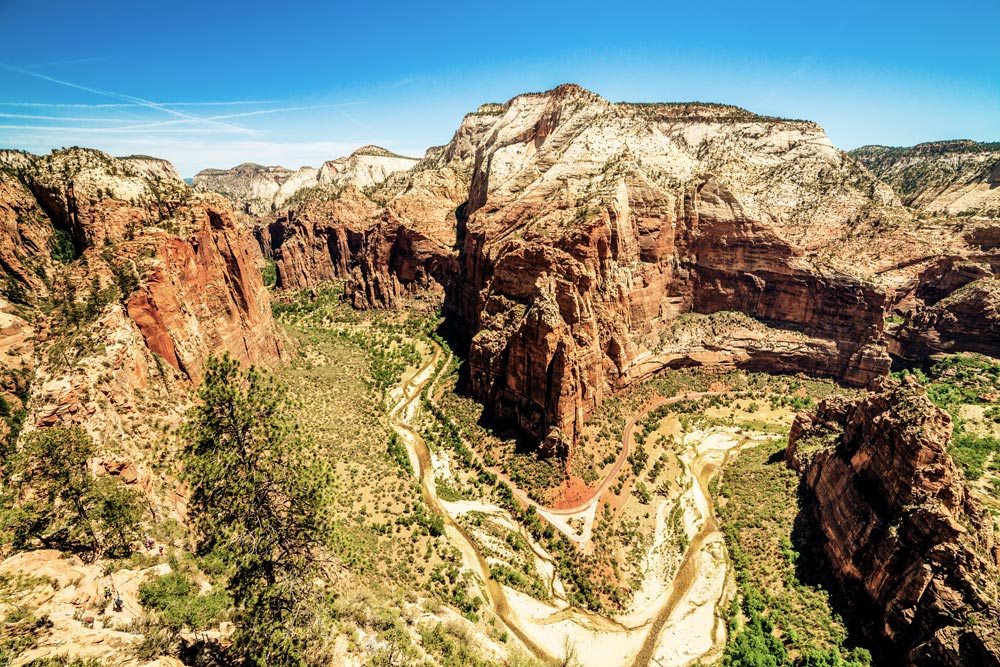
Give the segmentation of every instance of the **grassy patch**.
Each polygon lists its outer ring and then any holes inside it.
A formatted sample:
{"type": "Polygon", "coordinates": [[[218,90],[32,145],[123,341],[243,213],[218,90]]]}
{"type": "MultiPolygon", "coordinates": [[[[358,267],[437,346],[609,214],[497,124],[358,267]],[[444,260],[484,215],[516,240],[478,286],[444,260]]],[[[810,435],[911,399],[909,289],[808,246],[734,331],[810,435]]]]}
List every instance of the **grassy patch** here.
{"type": "Polygon", "coordinates": [[[717,507],[740,589],[740,597],[732,609],[729,641],[723,665],[764,665],[833,664],[866,665],[871,662],[866,650],[849,646],[845,623],[834,607],[834,601],[822,583],[809,580],[809,572],[822,571],[822,565],[814,565],[822,556],[813,550],[809,523],[799,515],[798,476],[785,466],[782,456],[785,445],[784,440],[776,439],[740,453],[726,469],[718,489],[717,507]],[[825,656],[830,662],[814,662],[825,656]]]}
{"type": "Polygon", "coordinates": [[[967,479],[977,480],[988,474],[994,481],[1000,470],[1000,387],[1000,362],[984,355],[972,354],[943,355],[935,361],[927,373],[919,371],[904,371],[899,375],[915,377],[926,389],[928,396],[935,405],[949,412],[952,418],[954,434],[948,451],[966,474],[967,479]]]}

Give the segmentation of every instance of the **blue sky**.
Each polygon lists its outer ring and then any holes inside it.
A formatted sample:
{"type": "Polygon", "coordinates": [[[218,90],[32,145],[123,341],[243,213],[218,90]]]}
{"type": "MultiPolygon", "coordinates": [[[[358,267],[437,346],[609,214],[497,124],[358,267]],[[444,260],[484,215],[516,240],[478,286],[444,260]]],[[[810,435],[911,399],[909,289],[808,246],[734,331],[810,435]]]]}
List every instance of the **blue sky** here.
{"type": "Polygon", "coordinates": [[[1000,0],[967,0],[963,2],[690,2],[379,2],[191,2],[187,0],[0,0],[0,146],[45,152],[56,146],[89,145],[115,154],[144,153],[169,158],[186,177],[207,166],[228,167],[246,160],[295,167],[336,157],[373,142],[404,154],[420,155],[428,146],[447,142],[464,114],[486,101],[503,101],[521,92],[547,89],[563,82],[576,82],[614,101],[714,101],[736,104],[760,113],[815,120],[825,127],[834,143],[846,149],[869,143],[904,145],[941,138],[1000,140],[1000,0]]]}

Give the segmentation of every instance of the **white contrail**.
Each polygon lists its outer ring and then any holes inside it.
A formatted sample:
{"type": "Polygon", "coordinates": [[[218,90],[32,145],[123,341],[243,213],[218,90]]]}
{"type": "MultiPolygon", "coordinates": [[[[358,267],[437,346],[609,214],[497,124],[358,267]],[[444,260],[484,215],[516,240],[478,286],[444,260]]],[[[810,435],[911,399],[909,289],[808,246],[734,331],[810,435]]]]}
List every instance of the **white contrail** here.
{"type": "Polygon", "coordinates": [[[36,114],[24,114],[0,112],[0,117],[5,118],[16,118],[34,120],[84,121],[85,122],[107,122],[130,123],[135,122],[135,118],[119,118],[97,117],[67,116],[40,115],[36,114]]]}
{"type": "MultiPolygon", "coordinates": [[[[345,106],[350,106],[363,103],[359,102],[349,102],[351,103],[329,104],[287,107],[278,108],[212,116],[202,118],[201,120],[219,120],[264,115],[295,111],[325,108],[339,108],[345,106]]],[[[158,127],[172,125],[183,124],[198,121],[185,119],[177,119],[179,120],[162,121],[133,125],[121,129],[134,129],[158,127]]]]}
{"type": "Polygon", "coordinates": [[[232,123],[207,120],[201,117],[134,96],[95,88],[74,83],[0,62],[0,67],[12,71],[94,94],[110,97],[133,103],[179,117],[204,122],[222,127],[226,127],[233,131],[244,134],[258,134],[254,131],[232,123]]]}
{"type": "MultiPolygon", "coordinates": [[[[350,103],[315,105],[286,107],[212,116],[194,119],[179,119],[164,121],[158,121],[113,127],[101,128],[87,128],[88,131],[104,130],[110,132],[134,131],[151,129],[168,126],[255,116],[304,110],[324,108],[333,108],[361,104],[355,101],[350,103]]],[[[0,118],[13,118],[35,120],[55,120],[81,122],[101,122],[134,123],[134,119],[76,117],[4,113],[0,112],[0,118]]],[[[85,129],[80,128],[53,126],[43,126],[52,129],[85,129]]],[[[40,126],[20,126],[35,129],[40,126]]]]}
{"type": "MultiPolygon", "coordinates": [[[[146,105],[135,103],[108,103],[102,104],[68,103],[17,102],[8,102],[0,101],[0,106],[42,108],[89,108],[93,109],[146,107],[146,105]]],[[[180,102],[161,102],[156,104],[163,107],[188,106],[227,106],[273,104],[278,100],[237,100],[231,101],[180,102]]]]}
{"type": "MultiPolygon", "coordinates": [[[[32,125],[0,124],[0,129],[15,130],[41,130],[57,132],[68,132],[104,134],[136,133],[167,133],[190,134],[219,134],[220,130],[216,128],[146,128],[111,127],[103,128],[66,126],[32,125]]],[[[236,134],[247,134],[242,131],[236,134]]]]}

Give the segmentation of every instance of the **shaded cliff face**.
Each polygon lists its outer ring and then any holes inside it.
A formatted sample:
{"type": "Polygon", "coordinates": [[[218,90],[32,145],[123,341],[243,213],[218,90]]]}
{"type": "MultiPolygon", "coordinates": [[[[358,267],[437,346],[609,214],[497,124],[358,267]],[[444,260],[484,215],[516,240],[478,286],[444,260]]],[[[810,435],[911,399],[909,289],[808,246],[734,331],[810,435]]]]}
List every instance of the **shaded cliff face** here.
{"type": "MultiPolygon", "coordinates": [[[[964,274],[938,281],[939,260],[952,255],[963,265],[997,253],[1000,236],[981,224],[972,229],[940,217],[918,223],[896,194],[855,159],[835,148],[816,124],[762,117],[732,106],[699,104],[613,104],[575,85],[484,106],[466,117],[448,145],[431,149],[416,166],[364,192],[348,187],[337,194],[317,193],[257,229],[262,248],[276,262],[279,286],[300,289],[331,278],[346,280],[348,298],[358,307],[394,307],[407,294],[428,289],[445,294],[445,314],[469,334],[471,385],[474,394],[538,439],[573,443],[586,419],[605,396],[662,368],[701,365],[826,375],[860,386],[889,370],[883,327],[888,310],[907,315],[908,327],[892,326],[891,351],[908,359],[933,349],[983,349],[982,331],[993,331],[991,320],[978,316],[956,329],[953,318],[929,312],[935,304],[970,282],[964,274]],[[678,315],[738,312],[755,321],[721,317],[712,321],[712,348],[688,335],[671,338],[678,315]]],[[[992,277],[992,268],[973,279],[992,277]]]]}
{"type": "Polygon", "coordinates": [[[916,383],[883,382],[876,392],[854,399],[827,399],[813,412],[800,415],[792,426],[786,458],[801,474],[825,540],[824,549],[840,582],[865,593],[877,616],[869,626],[874,637],[887,641],[903,665],[1000,665],[1000,610],[997,600],[999,550],[995,542],[992,520],[969,493],[962,475],[946,451],[952,433],[950,416],[932,405],[916,383]]]}
{"type": "Polygon", "coordinates": [[[264,166],[248,163],[229,169],[207,169],[196,174],[193,180],[194,190],[202,192],[216,192],[227,197],[241,210],[254,215],[265,216],[288,205],[321,195],[332,195],[347,187],[368,188],[381,183],[394,173],[410,169],[417,163],[418,159],[397,155],[381,147],[368,145],[358,149],[350,155],[325,162],[319,169],[306,166],[294,171],[280,166],[264,166]]]}
{"type": "Polygon", "coordinates": [[[205,358],[227,352],[240,360],[257,363],[278,359],[282,352],[281,338],[271,318],[269,298],[260,273],[262,258],[251,230],[237,222],[227,200],[217,195],[196,195],[178,179],[170,163],[143,157],[116,159],[94,150],[72,149],[43,156],[6,157],[0,179],[0,231],[14,242],[1,251],[0,276],[11,290],[30,296],[8,307],[0,333],[0,349],[20,350],[19,363],[31,376],[26,429],[70,421],[84,425],[100,443],[111,437],[124,444],[144,442],[152,436],[152,424],[162,416],[178,417],[188,387],[200,379],[205,358]],[[34,326],[13,326],[26,320],[34,326]]]}
{"type": "MultiPolygon", "coordinates": [[[[676,348],[663,352],[660,337],[679,314],[739,311],[779,331],[794,332],[798,336],[766,335],[740,351],[734,363],[744,367],[809,371],[862,385],[889,368],[880,340],[886,294],[868,279],[873,270],[857,258],[874,256],[858,242],[875,227],[897,225],[908,217],[892,193],[853,160],[833,148],[819,127],[811,123],[763,118],[737,108],[711,105],[615,105],[572,85],[544,94],[519,96],[504,106],[477,146],[460,261],[463,282],[454,286],[449,304],[471,333],[470,367],[473,392],[537,437],[574,441],[588,416],[608,393],[665,366],[706,362],[705,355],[679,357],[676,348]]],[[[882,235],[887,245],[898,241],[890,233],[882,235]]]]}
{"type": "Polygon", "coordinates": [[[978,143],[965,140],[924,143],[911,147],[866,146],[850,152],[875,174],[895,189],[905,204],[929,213],[1000,217],[1000,143],[978,143]]]}

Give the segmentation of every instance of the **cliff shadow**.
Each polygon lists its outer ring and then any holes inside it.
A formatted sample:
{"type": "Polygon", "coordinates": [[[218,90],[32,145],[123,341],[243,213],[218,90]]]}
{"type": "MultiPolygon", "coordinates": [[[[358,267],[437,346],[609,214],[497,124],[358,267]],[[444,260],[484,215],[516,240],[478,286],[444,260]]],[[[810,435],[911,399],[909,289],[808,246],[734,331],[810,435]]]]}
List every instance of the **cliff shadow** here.
{"type": "Polygon", "coordinates": [[[502,440],[513,443],[515,455],[531,455],[549,458],[541,454],[538,441],[529,436],[519,428],[514,420],[498,414],[489,402],[483,402],[472,394],[470,382],[469,352],[471,345],[471,338],[454,315],[446,310],[444,319],[433,332],[448,345],[459,364],[455,392],[484,406],[480,416],[476,421],[478,425],[502,440]]]}
{"type": "Polygon", "coordinates": [[[824,549],[826,538],[814,513],[815,496],[802,480],[798,489],[798,512],[794,521],[791,538],[793,546],[799,555],[795,564],[795,573],[798,580],[804,585],[824,590],[828,595],[831,608],[841,617],[847,633],[844,648],[864,648],[871,652],[873,665],[891,667],[902,664],[880,637],[878,630],[881,626],[881,613],[860,586],[841,583],[835,575],[833,566],[824,549]]]}

